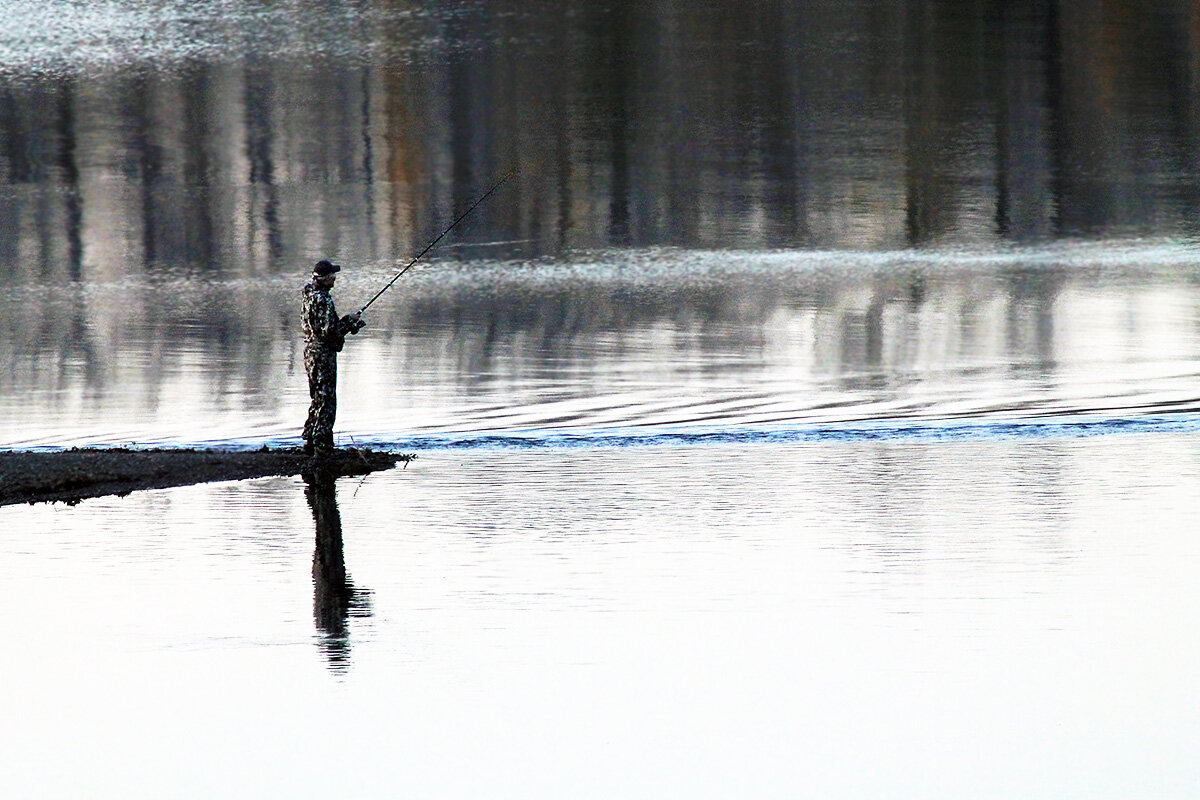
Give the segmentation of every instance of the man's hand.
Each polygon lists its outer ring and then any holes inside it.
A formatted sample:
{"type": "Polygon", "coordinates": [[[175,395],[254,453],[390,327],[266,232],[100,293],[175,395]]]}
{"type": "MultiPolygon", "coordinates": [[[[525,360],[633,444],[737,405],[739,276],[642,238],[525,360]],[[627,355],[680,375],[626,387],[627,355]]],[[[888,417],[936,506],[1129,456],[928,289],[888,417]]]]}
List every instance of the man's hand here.
{"type": "Polygon", "coordinates": [[[342,319],[342,323],[349,334],[357,334],[366,324],[361,318],[362,313],[361,311],[351,315],[347,315],[342,319]]]}

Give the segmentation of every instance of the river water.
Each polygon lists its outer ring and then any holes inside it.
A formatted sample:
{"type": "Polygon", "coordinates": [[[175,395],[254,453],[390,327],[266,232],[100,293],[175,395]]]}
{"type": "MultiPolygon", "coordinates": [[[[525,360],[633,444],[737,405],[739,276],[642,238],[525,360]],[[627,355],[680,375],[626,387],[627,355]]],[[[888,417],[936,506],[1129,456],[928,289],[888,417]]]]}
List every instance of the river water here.
{"type": "Polygon", "coordinates": [[[1193,797],[1200,788],[1197,497],[1200,493],[1199,11],[1189,4],[909,2],[592,3],[40,2],[0,1],[0,251],[6,274],[0,336],[0,448],[295,445],[308,403],[298,330],[299,289],[320,257],[344,264],[334,295],[344,313],[358,308],[498,179],[514,175],[373,306],[340,358],[337,441],[417,453],[408,467],[323,485],[287,478],[200,485],[62,505],[0,508],[0,599],[13,621],[0,654],[0,786],[5,797],[413,796],[418,797],[1193,797]]]}

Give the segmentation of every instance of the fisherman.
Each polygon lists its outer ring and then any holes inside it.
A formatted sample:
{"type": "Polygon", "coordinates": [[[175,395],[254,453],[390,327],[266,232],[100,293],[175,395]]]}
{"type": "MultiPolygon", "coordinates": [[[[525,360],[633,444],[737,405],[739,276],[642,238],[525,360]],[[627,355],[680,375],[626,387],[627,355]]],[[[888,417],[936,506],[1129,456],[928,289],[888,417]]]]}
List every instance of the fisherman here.
{"type": "Polygon", "coordinates": [[[311,281],[303,287],[302,327],[305,339],[304,358],[308,379],[311,401],[308,417],[303,430],[304,452],[309,455],[327,453],[335,449],[332,433],[336,412],[337,353],[343,349],[346,334],[357,334],[366,325],[361,319],[361,312],[338,318],[330,292],[342,267],[327,260],[320,260],[314,267],[311,281]]]}

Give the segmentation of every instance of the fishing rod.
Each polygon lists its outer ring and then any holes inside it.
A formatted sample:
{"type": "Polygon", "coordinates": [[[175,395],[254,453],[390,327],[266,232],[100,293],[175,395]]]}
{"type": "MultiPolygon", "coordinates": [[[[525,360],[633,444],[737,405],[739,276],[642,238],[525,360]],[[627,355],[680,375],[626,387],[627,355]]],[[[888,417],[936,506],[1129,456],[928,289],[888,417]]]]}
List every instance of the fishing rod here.
{"type": "Polygon", "coordinates": [[[359,310],[355,316],[359,316],[397,281],[401,277],[452,230],[515,174],[515,170],[511,170],[494,184],[452,223],[433,240],[359,310]]]}

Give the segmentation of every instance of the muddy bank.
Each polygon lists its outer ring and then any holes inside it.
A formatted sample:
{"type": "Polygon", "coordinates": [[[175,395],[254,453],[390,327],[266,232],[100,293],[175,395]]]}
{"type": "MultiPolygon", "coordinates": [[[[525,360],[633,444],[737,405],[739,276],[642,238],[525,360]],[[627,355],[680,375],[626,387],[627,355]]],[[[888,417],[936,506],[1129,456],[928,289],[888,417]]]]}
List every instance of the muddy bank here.
{"type": "Polygon", "coordinates": [[[49,452],[0,452],[0,505],[19,503],[56,502],[76,503],[82,499],[107,495],[124,495],[137,490],[173,487],[207,482],[314,473],[335,477],[358,475],[389,468],[412,459],[411,455],[368,450],[346,449],[329,456],[317,458],[306,456],[298,449],[264,449],[255,451],[229,452],[209,450],[185,450],[77,449],[49,452]]]}

